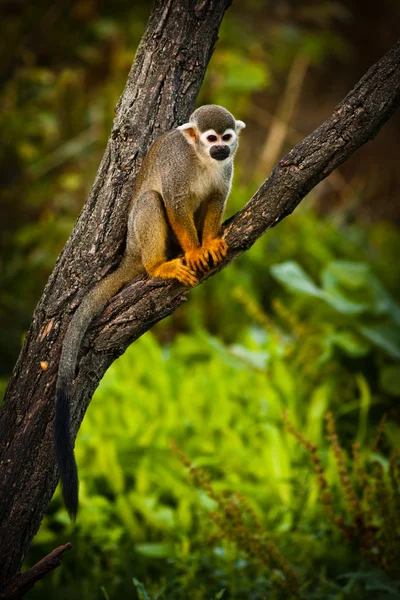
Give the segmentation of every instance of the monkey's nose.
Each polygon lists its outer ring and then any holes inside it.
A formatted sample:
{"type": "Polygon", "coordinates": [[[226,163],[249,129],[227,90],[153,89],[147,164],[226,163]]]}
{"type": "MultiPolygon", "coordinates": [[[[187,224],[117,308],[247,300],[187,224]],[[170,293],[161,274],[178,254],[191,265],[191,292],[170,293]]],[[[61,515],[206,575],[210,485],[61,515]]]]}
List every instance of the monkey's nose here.
{"type": "Polygon", "coordinates": [[[218,160],[223,160],[225,159],[229,156],[230,152],[230,147],[224,144],[222,145],[213,145],[210,149],[210,154],[212,158],[218,160]]]}

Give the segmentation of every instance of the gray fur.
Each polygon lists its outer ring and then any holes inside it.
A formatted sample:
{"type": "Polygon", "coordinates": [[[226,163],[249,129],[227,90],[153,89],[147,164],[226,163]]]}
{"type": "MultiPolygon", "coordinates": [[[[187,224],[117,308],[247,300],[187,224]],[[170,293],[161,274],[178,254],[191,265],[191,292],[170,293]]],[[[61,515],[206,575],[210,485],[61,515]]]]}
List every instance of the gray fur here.
{"type": "Polygon", "coordinates": [[[202,132],[212,129],[217,133],[221,135],[228,129],[235,129],[235,120],[232,114],[224,108],[217,105],[207,105],[200,107],[191,115],[190,120],[196,122],[199,128],[202,132]]]}

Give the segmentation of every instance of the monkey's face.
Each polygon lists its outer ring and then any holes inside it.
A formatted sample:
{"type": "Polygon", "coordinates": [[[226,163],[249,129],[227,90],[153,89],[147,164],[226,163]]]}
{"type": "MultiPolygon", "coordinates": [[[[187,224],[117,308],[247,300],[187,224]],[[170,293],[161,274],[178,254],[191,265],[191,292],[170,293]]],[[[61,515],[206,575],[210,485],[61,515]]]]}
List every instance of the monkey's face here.
{"type": "Polygon", "coordinates": [[[202,160],[223,162],[232,160],[238,145],[238,135],[241,129],[245,127],[245,122],[235,119],[231,113],[221,106],[213,105],[205,105],[197,109],[190,117],[190,122],[184,124],[178,127],[189,143],[194,146],[199,156],[202,160]]]}
{"type": "Polygon", "coordinates": [[[214,129],[210,129],[202,133],[201,133],[199,141],[202,148],[202,151],[215,160],[219,161],[223,161],[227,159],[231,156],[232,157],[237,147],[237,135],[233,129],[230,128],[225,130],[222,134],[218,134],[214,129]]]}

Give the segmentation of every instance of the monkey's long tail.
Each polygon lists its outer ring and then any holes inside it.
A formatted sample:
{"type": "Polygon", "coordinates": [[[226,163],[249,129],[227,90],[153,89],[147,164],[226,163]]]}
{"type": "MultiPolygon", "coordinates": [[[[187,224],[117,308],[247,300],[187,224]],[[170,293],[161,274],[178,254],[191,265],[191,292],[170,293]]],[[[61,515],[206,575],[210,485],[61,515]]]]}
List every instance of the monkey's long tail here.
{"type": "Polygon", "coordinates": [[[109,299],[126,283],[139,274],[139,270],[129,265],[127,260],[124,259],[117,270],[102,281],[85,297],[75,313],[68,327],[63,343],[56,386],[56,401],[54,426],[55,450],[62,486],[63,499],[71,519],[75,520],[78,509],[78,475],[70,429],[70,407],[72,384],[75,374],[78,352],[85,333],[94,316],[102,310],[109,299]]]}

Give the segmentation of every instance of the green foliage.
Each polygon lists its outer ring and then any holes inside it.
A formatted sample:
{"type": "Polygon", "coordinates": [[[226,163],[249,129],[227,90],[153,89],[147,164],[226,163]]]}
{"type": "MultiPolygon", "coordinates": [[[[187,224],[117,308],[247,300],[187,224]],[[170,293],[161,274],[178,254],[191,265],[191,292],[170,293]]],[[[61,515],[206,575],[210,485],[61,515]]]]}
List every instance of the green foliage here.
{"type": "Polygon", "coordinates": [[[320,500],[329,519],[341,532],[349,543],[356,544],[361,554],[395,579],[400,580],[400,454],[399,449],[392,450],[388,460],[375,456],[384,428],[386,416],[379,425],[376,438],[370,446],[366,460],[362,461],[359,441],[354,442],[352,449],[352,460],[348,459],[336,432],[335,420],[329,411],[326,415],[327,427],[327,436],[335,461],[337,480],[345,516],[338,510],[333,497],[334,490],[327,480],[317,447],[298,432],[285,414],[284,419],[289,431],[308,452],[318,481],[320,500]]]}
{"type": "MultiPolygon", "coordinates": [[[[398,272],[389,272],[382,248],[391,253],[392,245],[381,245],[375,227],[367,235],[352,227],[341,228],[319,220],[310,212],[299,211],[262,239],[253,250],[214,280],[194,291],[186,307],[137,341],[107,372],[92,402],[79,433],[76,450],[81,480],[81,506],[77,525],[71,525],[57,493],[31,551],[31,562],[69,538],[75,549],[65,557],[62,568],[31,592],[32,598],[55,594],[59,597],[120,598],[137,593],[137,597],[208,600],[225,589],[224,598],[288,598],[278,584],[283,568],[260,560],[255,549],[265,539],[301,581],[301,598],[366,599],[371,589],[384,599],[397,589],[393,576],[371,567],[367,557],[345,541],[329,522],[319,500],[319,485],[282,422],[282,412],[288,409],[293,426],[319,448],[333,497],[342,503],[336,466],[324,434],[326,411],[334,411],[344,452],[351,452],[352,441],[356,438],[360,464],[368,464],[371,454],[368,441],[374,434],[376,417],[396,406],[399,362],[391,340],[397,326],[398,306],[394,296],[398,272]],[[191,458],[195,469],[205,470],[211,477],[215,498],[191,484],[168,446],[171,438],[191,458]],[[227,518],[236,510],[248,515],[238,531],[249,530],[247,544],[230,529],[221,530],[209,521],[209,512],[227,518]],[[381,328],[381,340],[365,334],[365,329],[381,328]],[[164,343],[178,324],[185,332],[164,343]],[[254,283],[265,278],[266,289],[254,283]],[[71,576],[79,570],[79,581],[71,576]],[[233,290],[227,301],[226,289],[233,290]]],[[[400,440],[398,421],[394,413],[386,422],[384,450],[374,450],[374,460],[380,460],[389,478],[387,457],[400,440]]]]}
{"type": "MultiPolygon", "coordinates": [[[[346,325],[346,330],[333,332],[325,338],[326,347],[322,360],[329,359],[336,345],[352,357],[368,355],[373,345],[382,349],[391,358],[400,359],[400,307],[373,273],[369,265],[365,263],[345,261],[330,261],[320,275],[322,286],[318,287],[300,266],[292,261],[274,265],[271,269],[272,275],[289,290],[300,295],[312,298],[311,305],[318,312],[318,303],[313,299],[319,299],[326,303],[330,309],[349,319],[340,321],[346,325]]],[[[335,315],[327,313],[331,322],[335,322],[335,315]]]]}
{"type": "Polygon", "coordinates": [[[232,541],[250,557],[256,561],[262,566],[269,569],[272,585],[281,589],[290,597],[296,597],[300,594],[298,577],[274,543],[269,538],[254,510],[243,495],[237,492],[232,493],[226,489],[220,492],[216,491],[204,470],[192,464],[185,454],[173,443],[172,448],[179,457],[182,463],[188,468],[195,485],[207,493],[208,497],[213,500],[216,506],[214,511],[210,513],[210,517],[219,529],[221,537],[232,541]]]}

